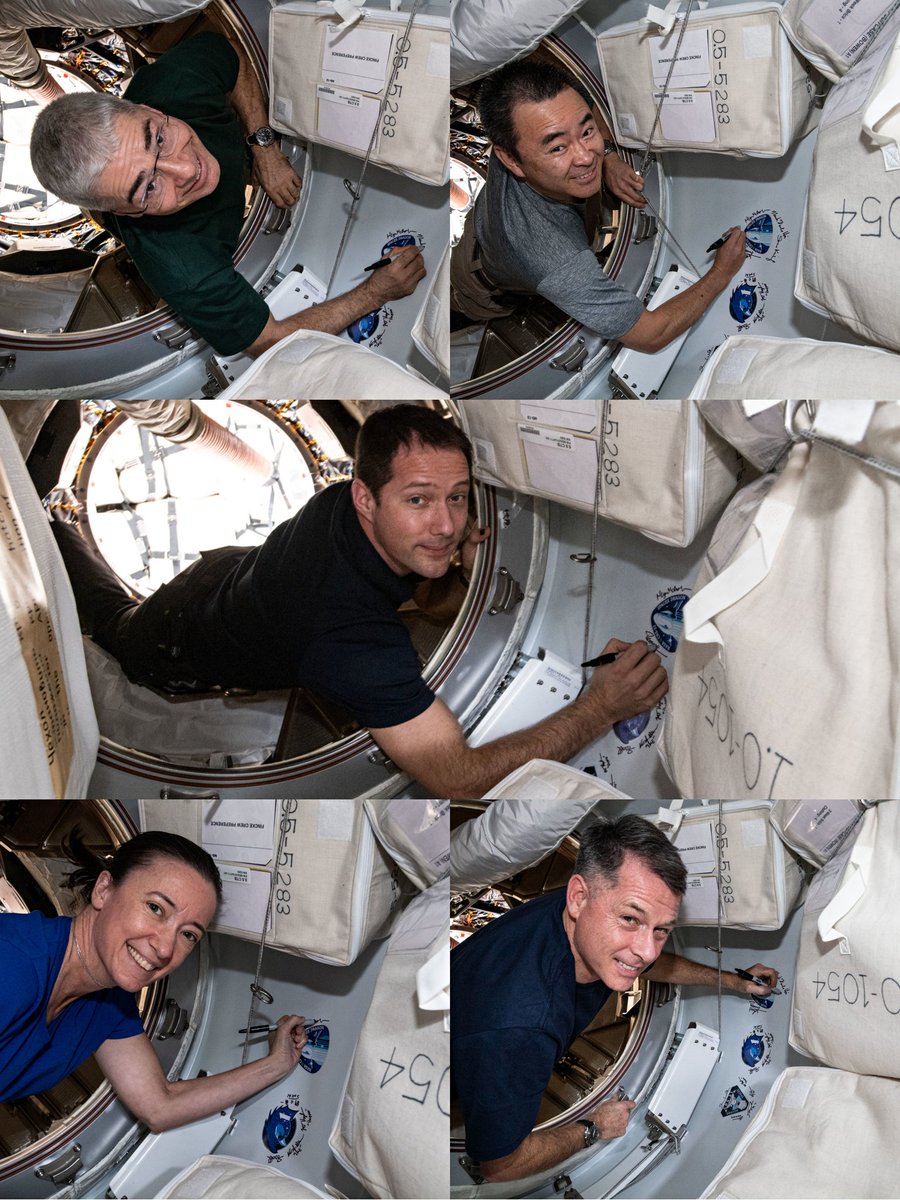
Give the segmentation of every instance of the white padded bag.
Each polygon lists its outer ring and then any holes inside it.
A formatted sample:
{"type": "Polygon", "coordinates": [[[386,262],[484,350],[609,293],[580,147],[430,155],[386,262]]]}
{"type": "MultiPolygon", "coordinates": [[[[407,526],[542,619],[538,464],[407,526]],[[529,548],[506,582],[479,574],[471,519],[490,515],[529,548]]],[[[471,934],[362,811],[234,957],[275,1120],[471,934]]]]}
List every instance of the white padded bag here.
{"type": "Polygon", "coordinates": [[[679,913],[679,926],[717,926],[720,909],[722,927],[763,930],[781,929],[795,906],[803,883],[802,868],[776,835],[768,820],[771,806],[769,801],[733,801],[723,804],[720,824],[718,804],[683,809],[679,800],[668,809],[660,809],[655,820],[679,851],[688,873],[687,889],[679,913]]]}
{"type": "Polygon", "coordinates": [[[781,1196],[802,1200],[840,1200],[847,1197],[884,1198],[897,1196],[896,1130],[900,1116],[900,1083],[817,1067],[789,1067],[777,1078],[759,1112],[754,1116],[723,1169],[701,1195],[718,1200],[780,1200],[781,1196]]]}
{"type": "Polygon", "coordinates": [[[891,799],[867,811],[851,844],[846,845],[813,879],[806,902],[794,985],[790,1043],[796,1050],[829,1065],[863,1074],[900,1078],[900,1041],[895,1034],[900,1006],[900,950],[893,919],[900,906],[900,802],[891,799]]]}
{"type": "Polygon", "coordinates": [[[0,669],[3,681],[3,701],[0,710],[0,736],[6,750],[0,770],[0,797],[9,799],[34,798],[79,798],[86,795],[100,739],[88,684],[78,616],[66,570],[5,414],[0,413],[0,669]]]}
{"type": "Polygon", "coordinates": [[[359,1038],[341,1108],[328,1142],[339,1161],[364,1184],[370,1196],[384,1198],[443,1198],[449,1195],[449,1164],[447,1156],[450,1105],[449,1034],[450,945],[449,940],[449,885],[446,878],[414,898],[397,922],[375,986],[374,995],[359,1038]]]}
{"type": "Polygon", "coordinates": [[[728,337],[711,355],[691,394],[705,420],[756,467],[768,471],[791,442],[784,423],[786,400],[828,399],[852,401],[891,400],[900,396],[900,355],[873,347],[805,339],[746,335],[728,337]]]}
{"type": "Polygon", "coordinates": [[[360,18],[344,26],[329,4],[326,10],[304,0],[277,5],[270,14],[269,41],[271,124],[280,131],[310,141],[333,146],[364,159],[373,129],[379,125],[370,162],[426,183],[445,184],[449,176],[449,145],[447,135],[449,96],[449,21],[444,15],[417,14],[407,38],[405,33],[409,12],[362,9],[360,18]],[[393,64],[401,63],[394,84],[390,86],[393,64]],[[379,106],[387,91],[384,111],[378,120],[379,106]]]}
{"type": "Polygon", "coordinates": [[[781,22],[788,36],[800,53],[827,78],[836,81],[861,59],[872,43],[881,33],[900,4],[900,0],[857,0],[851,6],[836,0],[788,0],[781,12],[781,22]]]}
{"type": "Polygon", "coordinates": [[[815,147],[797,260],[794,293],[803,305],[848,327],[864,339],[900,351],[900,327],[896,312],[897,280],[900,269],[900,112],[900,8],[863,59],[843,77],[826,97],[815,147]]]}
{"type": "MultiPolygon", "coordinates": [[[[386,936],[402,897],[397,868],[375,838],[361,799],[227,801],[188,799],[180,801],[141,800],[140,807],[142,829],[162,829],[185,836],[210,850],[227,880],[239,876],[235,886],[245,887],[247,871],[260,871],[265,878],[256,882],[268,893],[282,818],[287,821],[287,832],[277,870],[267,946],[335,965],[350,965],[372,940],[386,936]],[[242,809],[252,803],[276,808],[271,852],[257,855],[255,867],[219,852],[217,844],[208,840],[211,823],[224,821],[222,805],[234,805],[227,818],[235,823],[235,844],[240,846],[242,809]]],[[[210,928],[248,940],[258,941],[263,920],[238,923],[238,915],[227,925],[221,915],[210,928]]],[[[233,893],[230,911],[244,916],[233,893]]]]}
{"type": "Polygon", "coordinates": [[[450,862],[452,888],[455,893],[487,886],[536,864],[560,845],[563,840],[596,805],[604,800],[625,798],[623,793],[570,767],[544,760],[533,760],[502,780],[485,798],[493,801],[482,814],[462,824],[451,833],[450,862]]]}
{"type": "Polygon", "coordinates": [[[405,798],[379,799],[365,798],[364,803],[368,818],[376,836],[389,855],[420,890],[425,890],[449,873],[450,816],[450,801],[445,799],[423,799],[405,798]]]}
{"type": "Polygon", "coordinates": [[[463,426],[474,444],[476,477],[486,482],[541,496],[591,513],[600,474],[599,516],[637,530],[656,541],[679,546],[688,546],[702,526],[722,509],[736,486],[739,463],[738,454],[705,425],[692,401],[636,399],[621,400],[460,401],[463,426]]]}
{"type": "Polygon", "coordinates": [[[299,398],[307,400],[343,398],[407,400],[447,398],[447,394],[389,360],[364,347],[355,345],[340,337],[311,330],[299,330],[277,343],[253,362],[252,366],[218,396],[217,400],[240,399],[267,399],[274,396],[299,398]]]}
{"type": "Polygon", "coordinates": [[[271,1167],[229,1156],[205,1155],[178,1174],[158,1196],[157,1200],[248,1200],[305,1200],[309,1198],[328,1197],[327,1193],[271,1167]]]}
{"type": "MultiPolygon", "coordinates": [[[[815,121],[814,84],[779,24],[780,4],[753,2],[692,10],[652,144],[653,148],[726,153],[740,157],[780,157],[815,121]]],[[[648,141],[682,22],[679,18],[666,34],[646,20],[616,27],[597,36],[597,47],[617,142],[625,146],[642,149],[648,141]]]]}
{"type": "MultiPolygon", "coordinates": [[[[729,523],[728,511],[718,526],[684,615],[684,630],[670,674],[670,692],[659,752],[679,795],[690,797],[834,799],[896,796],[898,785],[897,734],[900,709],[900,558],[896,553],[900,502],[900,484],[887,473],[829,445],[797,443],[759,505],[731,557],[719,558],[718,530],[729,523]],[[860,645],[866,645],[865,663],[859,658],[860,645]]],[[[860,437],[853,450],[900,464],[900,407],[893,401],[873,405],[869,411],[831,401],[818,404],[815,430],[838,429],[846,418],[846,438],[860,437]],[[869,423],[861,437],[850,429],[861,417],[869,423]]]]}
{"type": "Polygon", "coordinates": [[[862,818],[863,810],[858,802],[848,799],[831,801],[778,799],[770,812],[769,820],[781,839],[806,861],[817,868],[822,866],[833,857],[862,818]]]}
{"type": "Polygon", "coordinates": [[[450,379],[450,245],[449,241],[436,272],[431,280],[419,313],[411,331],[412,339],[421,352],[440,372],[444,379],[450,379]]]}
{"type": "Polygon", "coordinates": [[[451,80],[454,87],[480,78],[514,59],[530,53],[541,40],[581,6],[585,0],[463,0],[451,5],[451,47],[450,60],[451,80]]]}

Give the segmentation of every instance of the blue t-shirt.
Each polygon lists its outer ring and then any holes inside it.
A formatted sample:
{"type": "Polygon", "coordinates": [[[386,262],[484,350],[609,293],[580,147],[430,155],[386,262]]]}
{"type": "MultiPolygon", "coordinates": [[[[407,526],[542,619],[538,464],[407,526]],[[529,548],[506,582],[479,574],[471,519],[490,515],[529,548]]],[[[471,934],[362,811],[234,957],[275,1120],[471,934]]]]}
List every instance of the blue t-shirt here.
{"type": "Polygon", "coordinates": [[[94,1053],[106,1040],[126,1038],[144,1033],[133,994],[115,987],[74,999],[47,1027],[46,1014],[49,998],[63,962],[72,921],[69,917],[48,918],[34,911],[28,915],[0,913],[0,970],[4,986],[0,990],[0,1102],[19,1099],[55,1085],[94,1053]]]}
{"type": "Polygon", "coordinates": [[[577,984],[575,963],[562,919],[565,903],[565,889],[541,896],[494,920],[452,952],[451,987],[451,1070],[453,1085],[462,1105],[468,1153],[478,1162],[499,1159],[513,1152],[533,1130],[545,1088],[557,1061],[597,1014],[611,993],[603,982],[577,984]]]}

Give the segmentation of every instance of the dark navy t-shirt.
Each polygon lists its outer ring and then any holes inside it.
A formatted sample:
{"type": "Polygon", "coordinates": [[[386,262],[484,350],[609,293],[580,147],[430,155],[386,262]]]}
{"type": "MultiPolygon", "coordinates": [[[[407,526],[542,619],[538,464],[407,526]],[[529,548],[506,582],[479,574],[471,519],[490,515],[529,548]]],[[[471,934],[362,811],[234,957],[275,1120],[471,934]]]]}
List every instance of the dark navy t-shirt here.
{"type": "Polygon", "coordinates": [[[0,976],[4,985],[0,989],[0,1102],[22,1098],[53,1086],[91,1056],[106,1040],[126,1038],[144,1033],[134,996],[119,988],[105,989],[74,1000],[47,1026],[46,1017],[47,1005],[65,955],[71,924],[71,917],[48,918],[37,912],[26,914],[0,914],[0,976]]]}
{"type": "Polygon", "coordinates": [[[494,920],[452,952],[451,987],[452,1034],[451,1063],[453,1086],[462,1104],[468,1153],[479,1163],[512,1154],[534,1127],[543,1094],[555,1064],[574,1040],[591,1022],[611,993],[604,983],[577,984],[574,959],[562,921],[566,895],[564,888],[539,897],[494,920]]]}
{"type": "Polygon", "coordinates": [[[249,550],[219,586],[191,607],[185,633],[186,659],[197,678],[216,680],[224,685],[276,689],[304,685],[344,706],[364,727],[377,728],[405,723],[427,710],[435,696],[423,681],[418,655],[396,609],[412,597],[421,577],[395,574],[378,554],[361,527],[352,502],[350,482],[340,482],[314,495],[299,513],[276,527],[261,546],[249,550]]]}

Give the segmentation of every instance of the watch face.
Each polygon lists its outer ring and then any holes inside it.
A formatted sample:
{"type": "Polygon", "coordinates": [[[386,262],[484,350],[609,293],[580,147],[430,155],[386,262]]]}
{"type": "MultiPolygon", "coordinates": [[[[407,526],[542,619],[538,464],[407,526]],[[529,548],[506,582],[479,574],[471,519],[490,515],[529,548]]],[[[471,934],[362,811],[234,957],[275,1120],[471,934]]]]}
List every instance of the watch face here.
{"type": "Polygon", "coordinates": [[[268,146],[274,142],[276,135],[273,129],[268,126],[263,126],[255,131],[247,140],[261,146],[268,146]]]}

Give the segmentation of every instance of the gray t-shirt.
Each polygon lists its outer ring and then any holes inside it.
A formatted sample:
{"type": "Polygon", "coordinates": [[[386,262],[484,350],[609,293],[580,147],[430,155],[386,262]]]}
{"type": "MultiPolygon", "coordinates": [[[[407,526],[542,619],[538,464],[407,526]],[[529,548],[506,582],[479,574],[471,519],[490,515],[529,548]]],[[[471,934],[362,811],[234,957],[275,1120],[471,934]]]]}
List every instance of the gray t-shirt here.
{"type": "Polygon", "coordinates": [[[491,280],[506,291],[540,294],[576,320],[607,338],[619,338],[634,325],[643,312],[643,304],[634,294],[621,287],[602,270],[589,244],[583,218],[584,204],[566,204],[546,198],[512,174],[492,154],[486,183],[477,199],[473,215],[482,264],[491,280]]]}

